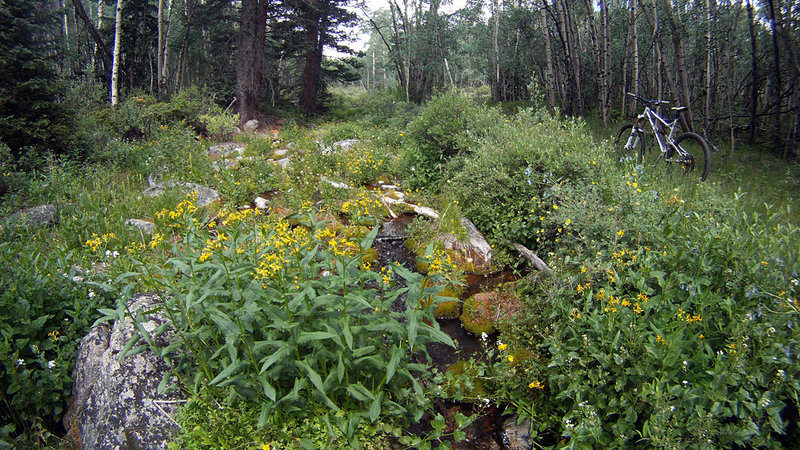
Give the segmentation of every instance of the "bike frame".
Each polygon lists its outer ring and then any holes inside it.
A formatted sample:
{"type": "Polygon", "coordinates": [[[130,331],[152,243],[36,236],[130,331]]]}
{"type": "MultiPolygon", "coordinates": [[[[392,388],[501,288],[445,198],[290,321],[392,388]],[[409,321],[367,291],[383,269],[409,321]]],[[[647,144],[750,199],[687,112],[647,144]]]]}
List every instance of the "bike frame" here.
{"type": "Polygon", "coordinates": [[[658,159],[663,157],[666,162],[681,162],[689,154],[674,143],[674,134],[676,126],[679,120],[677,116],[671,123],[662,118],[658,113],[645,104],[644,112],[638,116],[631,133],[631,135],[625,146],[626,149],[631,149],[636,147],[638,139],[642,139],[646,131],[641,125],[645,118],[649,124],[659,146],[661,154],[658,159]],[[679,158],[673,160],[670,148],[677,151],[679,158]],[[663,127],[670,129],[668,134],[665,133],[663,127]]]}

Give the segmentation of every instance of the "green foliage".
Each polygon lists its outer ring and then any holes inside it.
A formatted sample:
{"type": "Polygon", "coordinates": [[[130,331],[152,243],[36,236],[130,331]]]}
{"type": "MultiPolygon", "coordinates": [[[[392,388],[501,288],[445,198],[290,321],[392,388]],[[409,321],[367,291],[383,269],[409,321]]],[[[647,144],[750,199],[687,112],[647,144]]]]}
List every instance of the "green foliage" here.
{"type": "Polygon", "coordinates": [[[417,117],[408,124],[409,142],[401,156],[400,169],[404,176],[406,185],[412,189],[425,188],[438,192],[445,177],[444,170],[449,159],[461,153],[473,150],[476,144],[497,124],[504,120],[497,110],[476,105],[472,100],[463,94],[451,93],[443,93],[435,96],[421,108],[417,117]]]}
{"type": "Polygon", "coordinates": [[[51,61],[46,56],[51,49],[42,39],[50,31],[46,28],[54,23],[53,18],[48,12],[48,8],[34,8],[25,0],[8,0],[0,4],[0,56],[0,110],[0,141],[9,146],[16,157],[27,147],[63,152],[72,146],[74,131],[74,119],[71,112],[62,104],[62,92],[64,88],[51,61]]]}
{"type": "MultiPolygon", "coordinates": [[[[393,264],[392,272],[404,278],[407,286],[396,289],[392,281],[368,269],[361,259],[377,234],[377,227],[361,241],[331,238],[310,215],[293,217],[305,223],[292,229],[286,220],[271,218],[265,222],[252,221],[253,210],[218,214],[214,223],[204,228],[193,214],[194,208],[189,200],[161,216],[179,233],[178,242],[157,244],[166,250],[168,258],[163,264],[142,266],[135,272],[124,275],[165,292],[163,310],[182,339],[168,348],[156,348],[154,336],[139,326],[143,339],[132,350],[148,345],[169,360],[184,388],[196,393],[207,386],[216,395],[256,401],[260,404],[259,426],[280,424],[287,416],[302,417],[302,411],[321,410],[324,417],[350,439],[361,422],[373,423],[383,415],[400,415],[418,420],[429,404],[419,380],[426,378],[427,365],[411,362],[410,355],[425,351],[426,342],[454,343],[438,329],[429,306],[440,288],[425,286],[428,278],[393,264]],[[397,313],[390,306],[404,293],[409,308],[397,313]],[[184,348],[177,356],[169,356],[171,349],[184,348]],[[346,418],[335,415],[340,410],[350,411],[346,418]]],[[[136,281],[126,289],[135,289],[140,283],[136,281]]]]}
{"type": "MultiPolygon", "coordinates": [[[[273,450],[286,449],[328,448],[332,446],[357,447],[368,449],[383,449],[388,445],[388,436],[400,437],[402,429],[380,420],[373,424],[360,422],[351,439],[347,439],[338,428],[329,426],[323,418],[325,411],[316,411],[320,414],[303,418],[289,417],[273,427],[259,427],[258,422],[260,404],[240,399],[234,401],[229,405],[219,405],[210,394],[206,393],[194,398],[179,411],[178,420],[181,424],[181,432],[171,444],[169,448],[192,449],[210,449],[243,447],[260,448],[267,443],[273,450]]],[[[343,410],[333,414],[334,421],[345,419],[349,413],[343,410]]]]}
{"type": "Polygon", "coordinates": [[[626,445],[641,437],[658,446],[686,445],[731,447],[740,445],[771,446],[786,427],[789,403],[796,402],[797,382],[792,374],[800,373],[797,353],[797,274],[800,268],[790,249],[800,230],[780,223],[779,214],[749,215],[732,202],[725,216],[681,208],[666,218],[664,247],[620,246],[611,256],[611,267],[570,276],[574,291],[557,294],[551,318],[566,318],[546,342],[552,356],[550,380],[564,408],[563,433],[577,443],[592,445],[626,445]]]}
{"type": "Polygon", "coordinates": [[[204,126],[208,132],[210,137],[217,140],[228,140],[236,129],[240,121],[238,114],[232,114],[225,112],[220,113],[202,114],[198,117],[198,121],[204,126]]]}
{"type": "Polygon", "coordinates": [[[75,271],[72,253],[49,249],[46,253],[30,252],[27,240],[36,240],[37,236],[19,233],[18,229],[1,228],[0,261],[6,269],[0,275],[0,307],[5,312],[0,319],[0,368],[0,420],[4,425],[0,431],[0,441],[16,441],[21,445],[40,445],[46,442],[28,442],[38,432],[42,439],[49,435],[46,430],[56,429],[68,403],[72,385],[71,372],[74,365],[78,344],[94,322],[96,309],[109,304],[109,298],[75,271]]]}
{"type": "Polygon", "coordinates": [[[564,222],[559,223],[552,219],[563,201],[564,190],[573,189],[585,195],[587,191],[596,193],[600,204],[612,198],[603,179],[613,173],[599,169],[605,158],[600,147],[593,143],[580,122],[558,119],[542,111],[526,110],[486,132],[491,135],[485,138],[470,155],[462,159],[462,165],[450,178],[448,192],[458,200],[465,216],[470,218],[492,240],[498,242],[509,241],[521,243],[530,248],[554,245],[561,234],[565,234],[564,222]]]}

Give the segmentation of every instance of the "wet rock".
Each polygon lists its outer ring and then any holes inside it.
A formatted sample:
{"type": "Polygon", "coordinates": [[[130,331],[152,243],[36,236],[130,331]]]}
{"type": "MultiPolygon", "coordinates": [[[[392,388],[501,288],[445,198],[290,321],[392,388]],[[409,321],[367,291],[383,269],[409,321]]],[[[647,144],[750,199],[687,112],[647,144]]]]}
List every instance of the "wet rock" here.
{"type": "Polygon", "coordinates": [[[529,419],[520,422],[518,416],[514,416],[504,421],[503,426],[503,444],[505,449],[512,450],[531,450],[533,447],[533,443],[530,431],[531,427],[531,423],[529,419]]]}
{"type": "Polygon", "coordinates": [[[163,194],[168,189],[173,188],[177,188],[187,193],[197,191],[196,207],[201,207],[209,204],[219,199],[219,193],[215,190],[209,187],[198,184],[178,181],[168,181],[164,182],[151,183],[150,187],[141,192],[144,197],[155,197],[163,194]]]}
{"type": "Polygon", "coordinates": [[[19,211],[8,217],[7,223],[22,225],[30,227],[36,227],[57,224],[59,219],[58,212],[65,207],[70,206],[69,204],[45,204],[39,206],[19,211]]]}
{"type": "Polygon", "coordinates": [[[146,234],[152,234],[155,228],[155,223],[139,219],[129,219],[125,221],[126,225],[134,227],[140,230],[146,234]]]}
{"type": "MultiPolygon", "coordinates": [[[[172,434],[179,428],[171,417],[185,395],[177,390],[163,394],[158,394],[158,387],[164,375],[169,372],[169,368],[162,358],[149,350],[120,360],[119,353],[136,331],[130,317],[122,321],[116,321],[110,329],[105,323],[95,327],[81,342],[73,375],[74,382],[70,406],[64,418],[64,425],[76,448],[88,449],[127,449],[131,448],[166,449],[172,434]]],[[[139,294],[131,299],[128,306],[136,315],[152,309],[161,303],[161,299],[155,294],[139,294]]],[[[167,321],[163,313],[157,312],[148,315],[143,323],[145,329],[152,331],[167,321]]],[[[154,337],[159,345],[166,345],[174,337],[174,333],[169,331],[154,337]]]]}
{"type": "Polygon", "coordinates": [[[248,121],[242,126],[243,131],[246,132],[254,132],[258,129],[259,125],[259,121],[255,119],[252,119],[248,121]]]}

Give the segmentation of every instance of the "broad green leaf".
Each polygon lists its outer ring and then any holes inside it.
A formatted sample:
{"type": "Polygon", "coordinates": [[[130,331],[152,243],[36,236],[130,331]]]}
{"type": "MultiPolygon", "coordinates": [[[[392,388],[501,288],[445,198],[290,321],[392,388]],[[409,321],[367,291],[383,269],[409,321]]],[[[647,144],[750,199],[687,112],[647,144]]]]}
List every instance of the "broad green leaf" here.
{"type": "Polygon", "coordinates": [[[320,340],[330,339],[334,337],[335,335],[329,332],[317,331],[312,332],[300,332],[297,340],[299,344],[304,344],[308,342],[320,340]]]}
{"type": "Polygon", "coordinates": [[[264,376],[260,376],[259,381],[262,386],[264,394],[272,401],[274,402],[276,398],[276,390],[268,380],[264,376]]]}
{"type": "Polygon", "coordinates": [[[380,415],[381,409],[381,403],[383,396],[383,392],[379,392],[374,398],[371,405],[369,409],[368,415],[372,423],[374,423],[380,415]]]}
{"type": "Polygon", "coordinates": [[[364,356],[365,355],[372,353],[377,348],[373,345],[367,345],[369,346],[362,347],[357,349],[353,351],[353,358],[360,358],[364,356]]]}
{"type": "Polygon", "coordinates": [[[377,235],[381,225],[376,225],[365,238],[361,241],[360,245],[362,250],[365,250],[371,247],[377,235]]]}
{"type": "Polygon", "coordinates": [[[276,362],[282,359],[293,350],[293,347],[287,344],[280,348],[274,353],[267,357],[262,360],[263,362],[261,367],[260,374],[263,374],[270,367],[276,362]]]}
{"type": "Polygon", "coordinates": [[[212,380],[208,384],[215,385],[237,373],[249,365],[244,361],[239,361],[230,364],[212,380]]]}
{"type": "Polygon", "coordinates": [[[346,390],[350,396],[359,401],[366,402],[367,400],[374,399],[374,395],[368,390],[360,383],[351,384],[346,387],[346,390]]]}
{"type": "Polygon", "coordinates": [[[395,345],[392,347],[390,360],[386,368],[386,383],[390,382],[394,375],[398,365],[404,352],[395,345]]]}

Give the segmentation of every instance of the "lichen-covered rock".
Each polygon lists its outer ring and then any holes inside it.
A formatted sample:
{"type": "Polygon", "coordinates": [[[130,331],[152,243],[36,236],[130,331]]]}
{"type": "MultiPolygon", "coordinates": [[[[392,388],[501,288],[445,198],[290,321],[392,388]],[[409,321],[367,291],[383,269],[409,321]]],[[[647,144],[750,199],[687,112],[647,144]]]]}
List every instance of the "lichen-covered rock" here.
{"type": "Polygon", "coordinates": [[[446,249],[455,251],[457,253],[464,256],[469,262],[474,272],[483,272],[487,271],[491,268],[493,253],[492,247],[473,223],[467,218],[461,218],[461,224],[467,235],[467,239],[465,243],[457,239],[455,235],[450,234],[442,236],[439,238],[446,249]]]}
{"type": "Polygon", "coordinates": [[[126,225],[136,228],[140,230],[146,234],[152,234],[155,229],[155,223],[139,219],[129,219],[125,221],[126,225]]]}
{"type": "Polygon", "coordinates": [[[237,143],[223,143],[209,147],[208,152],[209,157],[214,158],[219,158],[228,157],[234,154],[239,157],[243,155],[245,149],[244,145],[237,143]]]}
{"type": "Polygon", "coordinates": [[[141,193],[146,197],[154,197],[162,195],[168,188],[176,188],[187,193],[195,191],[197,192],[196,206],[199,207],[205,206],[219,199],[219,193],[215,190],[209,187],[194,183],[174,181],[161,182],[153,183],[141,193]]]}
{"type": "Polygon", "coordinates": [[[361,144],[361,141],[357,139],[344,139],[346,140],[339,141],[332,144],[331,147],[325,147],[322,151],[322,155],[329,155],[336,152],[347,151],[351,150],[355,146],[361,144]]]}
{"type": "MultiPolygon", "coordinates": [[[[183,395],[176,390],[166,394],[158,394],[158,387],[165,373],[169,373],[169,368],[162,358],[148,350],[120,360],[120,352],[136,331],[130,317],[122,321],[116,321],[111,328],[103,324],[96,327],[82,339],[73,375],[74,383],[70,406],[64,418],[64,425],[75,446],[84,449],[158,449],[167,448],[170,437],[179,428],[172,418],[183,395]]],[[[153,309],[162,302],[156,294],[140,294],[131,299],[128,308],[136,314],[153,309]]],[[[156,312],[148,315],[143,323],[145,329],[153,331],[166,321],[164,314],[156,312]]],[[[168,331],[155,338],[165,345],[174,335],[168,331]]]]}
{"type": "Polygon", "coordinates": [[[46,204],[19,211],[11,215],[6,221],[10,224],[22,225],[30,227],[35,227],[54,224],[58,222],[59,218],[58,213],[60,209],[70,205],[68,204],[46,204]]]}
{"type": "Polygon", "coordinates": [[[245,122],[242,126],[242,130],[245,132],[255,132],[258,128],[260,124],[258,120],[254,119],[252,119],[245,122]]]}
{"type": "Polygon", "coordinates": [[[531,423],[528,419],[520,421],[519,416],[514,416],[503,422],[503,431],[502,435],[504,448],[508,450],[531,450],[533,447],[533,441],[531,438],[531,423]]]}

